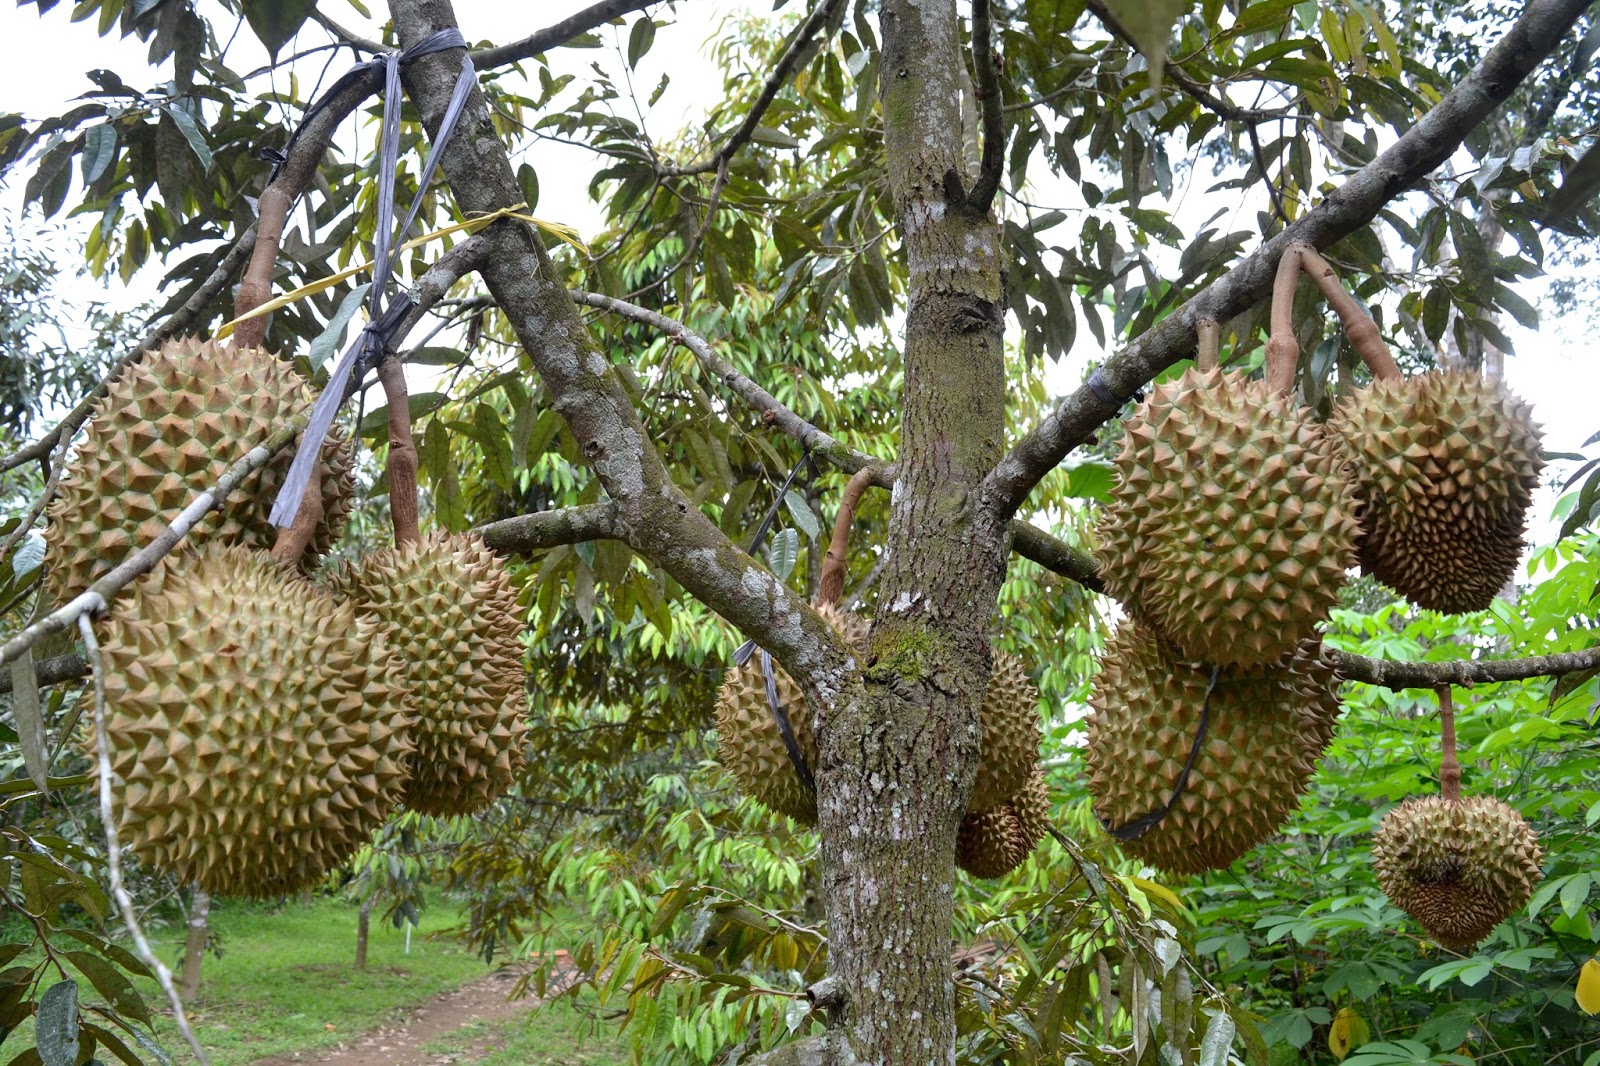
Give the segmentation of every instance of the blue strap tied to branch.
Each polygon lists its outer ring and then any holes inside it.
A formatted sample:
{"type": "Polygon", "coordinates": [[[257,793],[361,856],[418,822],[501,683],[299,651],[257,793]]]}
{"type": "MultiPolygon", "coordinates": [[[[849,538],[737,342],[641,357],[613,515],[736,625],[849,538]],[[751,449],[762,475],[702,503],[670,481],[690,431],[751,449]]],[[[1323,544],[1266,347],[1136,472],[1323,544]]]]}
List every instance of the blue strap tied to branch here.
{"type": "Polygon", "coordinates": [[[402,291],[385,300],[399,254],[418,213],[441,156],[474,85],[476,73],[469,55],[464,54],[455,89],[418,182],[416,194],[402,225],[394,229],[395,172],[398,164],[401,99],[400,66],[419,57],[467,45],[458,29],[450,28],[430,35],[402,52],[389,52],[360,64],[337,82],[307,114],[300,128],[354,79],[365,77],[380,66],[384,73],[382,137],[379,161],[379,180],[373,278],[367,299],[369,320],[339,360],[312,411],[306,430],[270,514],[270,522],[283,529],[293,525],[325,440],[352,381],[359,382],[398,338],[398,329],[416,303],[410,293],[402,291]]]}

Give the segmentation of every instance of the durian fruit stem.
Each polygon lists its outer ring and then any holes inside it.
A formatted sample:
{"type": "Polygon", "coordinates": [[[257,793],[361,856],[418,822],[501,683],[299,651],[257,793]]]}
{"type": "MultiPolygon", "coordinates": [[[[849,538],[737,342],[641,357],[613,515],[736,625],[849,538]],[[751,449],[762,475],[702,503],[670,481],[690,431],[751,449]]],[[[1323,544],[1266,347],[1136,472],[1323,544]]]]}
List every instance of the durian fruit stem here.
{"type": "Polygon", "coordinates": [[[1220,342],[1220,325],[1215,319],[1208,316],[1201,319],[1197,325],[1198,342],[1196,360],[1196,368],[1205,371],[1216,369],[1219,364],[1220,342]]]}
{"type": "Polygon", "coordinates": [[[121,847],[117,832],[118,822],[112,791],[113,768],[111,763],[106,704],[104,663],[89,612],[77,617],[78,627],[92,671],[99,804],[107,850],[108,875],[113,895],[140,957],[156,976],[173,1010],[173,1019],[201,1065],[209,1066],[209,1059],[190,1027],[182,1000],[174,984],[172,973],[152,949],[139,921],[133,900],[124,883],[121,866],[121,847]]]}
{"type": "Polygon", "coordinates": [[[1441,685],[1437,690],[1440,706],[1441,742],[1440,782],[1442,799],[1452,803],[1459,802],[1460,794],[1461,769],[1457,758],[1455,725],[1452,690],[1450,685],[1441,685]]]}
{"type": "MultiPolygon", "coordinates": [[[[247,314],[266,302],[271,296],[271,278],[292,198],[288,192],[275,183],[260,196],[256,240],[251,259],[236,294],[234,312],[235,318],[247,314]]],[[[231,336],[236,347],[260,347],[264,344],[268,315],[261,315],[239,323],[231,336]]]]}
{"type": "Polygon", "coordinates": [[[302,498],[301,505],[291,526],[278,531],[271,553],[272,557],[287,567],[298,567],[307,549],[313,541],[316,530],[323,518],[322,487],[320,464],[319,468],[308,481],[302,498]]]}
{"type": "Polygon", "coordinates": [[[418,470],[418,456],[411,429],[408,396],[403,364],[390,353],[386,353],[378,365],[378,376],[387,400],[389,435],[387,469],[391,518],[396,548],[417,542],[420,538],[417,478],[418,470]]]}
{"type": "Polygon", "coordinates": [[[857,471],[848,482],[841,500],[825,560],[819,585],[818,605],[837,605],[842,598],[848,557],[848,540],[860,499],[866,489],[874,480],[874,471],[869,467],[857,471]]]}
{"type": "Polygon", "coordinates": [[[1296,244],[1290,250],[1298,249],[1302,269],[1318,285],[1329,305],[1339,316],[1346,336],[1377,381],[1401,381],[1403,376],[1373,319],[1344,288],[1336,272],[1324,258],[1308,245],[1296,244]]]}
{"type": "Polygon", "coordinates": [[[1292,388],[1300,354],[1299,345],[1295,335],[1293,316],[1293,303],[1300,270],[1301,252],[1306,246],[1295,242],[1286,249],[1278,264],[1271,304],[1269,338],[1266,345],[1266,381],[1270,391],[1276,394],[1287,394],[1292,388]]]}

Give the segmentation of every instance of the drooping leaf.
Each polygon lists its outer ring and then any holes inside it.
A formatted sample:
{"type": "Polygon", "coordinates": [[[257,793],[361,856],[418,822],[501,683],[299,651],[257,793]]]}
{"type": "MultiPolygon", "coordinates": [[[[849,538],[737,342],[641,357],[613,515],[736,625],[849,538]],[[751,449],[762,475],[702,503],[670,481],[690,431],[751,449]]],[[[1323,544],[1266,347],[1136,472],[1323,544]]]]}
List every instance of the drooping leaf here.
{"type": "Polygon", "coordinates": [[[243,11],[253,31],[266,47],[270,56],[275,60],[281,47],[294,37],[316,6],[314,0],[243,0],[243,11]]]}
{"type": "Polygon", "coordinates": [[[13,714],[25,766],[30,778],[42,794],[48,794],[48,769],[49,761],[40,695],[32,652],[30,647],[11,663],[13,714]]]}
{"type": "Polygon", "coordinates": [[[1330,1050],[1338,1061],[1343,1061],[1350,1051],[1369,1042],[1371,1038],[1370,1030],[1367,1024],[1357,1011],[1346,1006],[1339,1011],[1329,1029],[1328,1044],[1330,1050]]]}
{"type": "Polygon", "coordinates": [[[1575,1000],[1580,1009],[1590,1016],[1600,1014],[1600,960],[1589,958],[1580,969],[1575,991],[1575,1000]]]}
{"type": "Polygon", "coordinates": [[[1152,83],[1159,83],[1166,56],[1168,41],[1179,18],[1190,5],[1190,0],[1107,0],[1107,6],[1121,23],[1150,64],[1152,83]]]}
{"type": "Polygon", "coordinates": [[[36,1015],[36,1040],[39,1057],[44,1066],[76,1066],[79,1050],[79,1016],[76,981],[65,979],[53,985],[40,997],[36,1015]]]}

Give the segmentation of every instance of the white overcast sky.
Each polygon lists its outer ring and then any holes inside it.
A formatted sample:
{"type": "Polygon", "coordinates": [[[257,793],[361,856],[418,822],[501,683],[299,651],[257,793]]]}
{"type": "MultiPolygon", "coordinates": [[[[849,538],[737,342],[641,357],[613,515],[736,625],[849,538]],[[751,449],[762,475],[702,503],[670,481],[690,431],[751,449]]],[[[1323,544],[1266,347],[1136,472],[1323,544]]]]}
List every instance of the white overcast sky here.
{"type": "MultiPolygon", "coordinates": [[[[61,113],[72,98],[92,87],[84,72],[102,66],[123,72],[130,84],[141,85],[145,46],[139,41],[97,37],[89,23],[69,24],[70,3],[63,3],[41,18],[35,8],[0,4],[0,40],[6,40],[7,63],[0,65],[0,110],[21,111],[31,119],[61,113]]],[[[1546,323],[1538,334],[1511,325],[1508,329],[1518,352],[1507,361],[1507,380],[1512,389],[1533,403],[1551,450],[1574,451],[1600,424],[1595,368],[1600,342],[1579,323],[1556,320],[1546,309],[1546,323]]],[[[733,11],[770,12],[771,0],[683,0],[673,25],[660,30],[653,50],[633,76],[645,96],[669,67],[673,83],[646,119],[652,135],[662,140],[684,125],[697,122],[721,92],[721,76],[703,50],[721,19],[733,11]]],[[[584,191],[595,164],[587,152],[545,143],[533,160],[541,180],[540,217],[574,225],[587,236],[601,227],[602,212],[584,191]]],[[[506,42],[553,23],[588,5],[589,0],[544,0],[518,4],[503,0],[457,0],[456,9],[467,39],[506,42]]],[[[79,300],[98,295],[115,303],[136,301],[152,293],[160,271],[147,269],[127,290],[98,293],[98,283],[83,279],[68,290],[79,300]]],[[[1101,356],[1083,329],[1077,350],[1056,369],[1053,385],[1062,392],[1080,382],[1086,361],[1101,356]]],[[[352,30],[376,37],[376,30],[343,0],[321,0],[320,9],[352,30]]],[[[266,57],[245,29],[228,58],[234,70],[248,70],[266,57]]],[[[624,66],[613,52],[569,51],[560,57],[567,70],[599,59],[618,77],[624,66]]],[[[1200,224],[1217,206],[1196,188],[1187,194],[1178,220],[1200,224]]],[[[0,189],[0,211],[16,221],[21,200],[21,181],[0,189]]],[[[1545,493],[1536,506],[1535,539],[1548,539],[1552,528],[1547,519],[1554,493],[1545,493]]],[[[1223,228],[1246,228],[1254,218],[1254,206],[1240,205],[1235,191],[1236,222],[1223,228]]],[[[1521,285],[1522,295],[1538,303],[1545,287],[1538,281],[1521,285]]],[[[1035,190],[1032,199],[1048,202],[1066,195],[1059,190],[1035,190]]],[[[39,229],[37,213],[20,220],[21,232],[39,229]]],[[[68,268],[76,267],[76,252],[63,243],[68,268]]],[[[330,80],[350,64],[342,57],[329,72],[330,80]]],[[[66,223],[72,233],[86,232],[86,221],[66,223]]],[[[618,45],[626,45],[626,26],[616,31],[618,45]]],[[[379,0],[367,6],[380,13],[385,5],[379,0]]],[[[317,76],[308,66],[300,77],[317,76]]]]}

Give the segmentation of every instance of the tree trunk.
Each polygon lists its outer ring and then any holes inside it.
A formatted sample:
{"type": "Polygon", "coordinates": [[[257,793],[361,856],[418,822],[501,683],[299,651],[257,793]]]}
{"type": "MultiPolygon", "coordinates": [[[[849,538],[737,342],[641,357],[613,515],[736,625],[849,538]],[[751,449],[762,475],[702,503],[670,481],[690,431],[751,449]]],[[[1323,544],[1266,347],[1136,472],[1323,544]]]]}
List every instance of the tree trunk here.
{"type": "Polygon", "coordinates": [[[181,983],[181,995],[186,1000],[191,1000],[198,994],[204,955],[208,945],[208,922],[210,902],[209,894],[195,887],[192,891],[187,924],[181,983]]]}
{"type": "Polygon", "coordinates": [[[882,9],[881,83],[887,164],[911,280],[904,351],[905,391],[898,476],[891,503],[888,562],[877,602],[862,702],[833,707],[821,733],[820,828],[831,968],[844,990],[842,1035],[853,1058],[872,1063],[929,1064],[955,1061],[955,1008],[951,961],[955,836],[969,795],[978,752],[978,708],[991,666],[990,625],[1009,549],[1005,525],[981,501],[983,481],[1002,456],[1004,380],[999,232],[986,204],[969,206],[962,185],[959,24],[955,0],[885,0],[882,9]]]}
{"type": "Polygon", "coordinates": [[[370,923],[370,916],[373,905],[373,899],[369,896],[362,901],[358,913],[355,965],[356,969],[365,969],[367,965],[370,923]]]}

